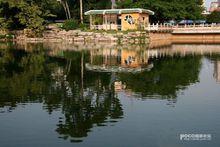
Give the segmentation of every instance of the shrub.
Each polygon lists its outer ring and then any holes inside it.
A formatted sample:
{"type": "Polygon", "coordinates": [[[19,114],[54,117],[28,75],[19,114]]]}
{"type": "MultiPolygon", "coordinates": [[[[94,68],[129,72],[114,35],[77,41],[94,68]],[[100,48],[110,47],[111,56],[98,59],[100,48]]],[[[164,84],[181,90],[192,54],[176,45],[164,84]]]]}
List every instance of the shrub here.
{"type": "Polygon", "coordinates": [[[83,30],[88,30],[89,26],[86,24],[85,23],[83,24],[80,23],[79,26],[80,29],[83,30]]]}
{"type": "Polygon", "coordinates": [[[63,25],[63,29],[64,29],[68,31],[69,30],[73,30],[78,28],[79,26],[78,22],[75,20],[73,19],[69,19],[71,20],[66,20],[63,25]]]}
{"type": "Polygon", "coordinates": [[[213,12],[208,16],[207,17],[207,21],[210,23],[220,23],[220,12],[219,11],[215,11],[213,12]]]}

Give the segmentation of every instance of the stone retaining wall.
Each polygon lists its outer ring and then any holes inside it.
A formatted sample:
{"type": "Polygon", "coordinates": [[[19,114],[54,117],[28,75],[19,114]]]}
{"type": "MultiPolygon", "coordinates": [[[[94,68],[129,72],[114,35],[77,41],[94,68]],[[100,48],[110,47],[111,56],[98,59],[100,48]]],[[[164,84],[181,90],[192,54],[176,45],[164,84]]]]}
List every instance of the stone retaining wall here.
{"type": "Polygon", "coordinates": [[[64,30],[53,30],[49,31],[45,31],[42,38],[29,38],[25,36],[27,36],[24,32],[26,31],[21,32],[17,32],[15,36],[17,41],[37,42],[68,42],[72,43],[76,42],[89,43],[100,43],[100,42],[126,44],[126,43],[133,44],[144,44],[149,43],[149,33],[145,31],[141,31],[121,32],[98,32],[75,30],[66,31],[64,30]]]}
{"type": "Polygon", "coordinates": [[[172,34],[172,42],[175,43],[218,43],[219,45],[220,41],[220,33],[215,33],[217,34],[213,33],[208,34],[204,33],[205,34],[199,33],[201,34],[172,34]]]}

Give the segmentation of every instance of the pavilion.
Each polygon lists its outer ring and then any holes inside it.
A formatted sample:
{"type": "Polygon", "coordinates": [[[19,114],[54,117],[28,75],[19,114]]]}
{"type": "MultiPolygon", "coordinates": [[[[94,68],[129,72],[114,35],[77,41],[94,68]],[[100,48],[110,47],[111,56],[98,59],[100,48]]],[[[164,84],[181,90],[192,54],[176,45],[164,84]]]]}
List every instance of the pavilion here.
{"type": "Polygon", "coordinates": [[[148,26],[149,22],[149,15],[154,15],[154,12],[150,10],[137,8],[134,8],[130,9],[114,9],[96,10],[92,10],[85,12],[85,15],[89,15],[90,17],[90,29],[95,30],[120,30],[124,31],[129,30],[135,30],[144,29],[148,26]]]}

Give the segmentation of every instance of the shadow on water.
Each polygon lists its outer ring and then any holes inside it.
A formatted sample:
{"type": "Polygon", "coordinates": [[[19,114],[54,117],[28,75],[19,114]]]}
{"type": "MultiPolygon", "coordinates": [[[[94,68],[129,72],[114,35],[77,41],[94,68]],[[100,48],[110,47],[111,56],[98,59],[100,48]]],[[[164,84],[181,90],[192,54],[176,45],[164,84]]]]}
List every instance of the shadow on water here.
{"type": "Polygon", "coordinates": [[[123,109],[117,93],[121,92],[143,99],[164,99],[171,103],[175,103],[178,93],[192,84],[198,82],[202,56],[193,53],[188,55],[172,51],[167,48],[155,50],[138,49],[140,50],[119,49],[113,48],[107,49],[60,51],[56,51],[45,48],[40,45],[35,45],[29,50],[23,50],[12,46],[0,50],[0,109],[1,113],[11,112],[19,105],[24,105],[28,103],[42,103],[44,108],[50,115],[54,111],[61,111],[64,116],[57,118],[57,127],[55,131],[58,133],[60,138],[74,142],[80,142],[91,132],[93,127],[100,127],[113,124],[123,118],[123,109]],[[87,63],[91,67],[86,67],[87,63]]]}

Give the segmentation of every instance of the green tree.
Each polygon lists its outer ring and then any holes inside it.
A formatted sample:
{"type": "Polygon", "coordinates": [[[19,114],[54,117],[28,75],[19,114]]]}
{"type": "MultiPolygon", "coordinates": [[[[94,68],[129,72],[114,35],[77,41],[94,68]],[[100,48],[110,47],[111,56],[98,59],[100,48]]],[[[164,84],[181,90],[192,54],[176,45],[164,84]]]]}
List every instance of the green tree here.
{"type": "Polygon", "coordinates": [[[215,11],[213,12],[208,16],[207,17],[207,21],[210,23],[220,23],[220,12],[219,11],[215,11]]]}
{"type": "Polygon", "coordinates": [[[30,29],[34,31],[34,35],[40,35],[41,33],[44,29],[44,25],[43,25],[45,20],[43,19],[43,15],[48,15],[43,13],[39,7],[39,6],[36,5],[32,3],[30,4],[23,2],[24,3],[19,3],[18,8],[19,6],[20,12],[14,17],[18,18],[19,22],[26,28],[30,29]]]}
{"type": "Polygon", "coordinates": [[[155,15],[151,17],[152,21],[155,22],[162,22],[173,19],[175,20],[188,19],[193,19],[193,20],[202,18],[202,16],[201,14],[203,10],[203,8],[201,4],[201,0],[141,0],[137,1],[129,0],[125,0],[117,3],[119,8],[142,8],[149,9],[155,12],[155,15]]]}
{"type": "MultiPolygon", "coordinates": [[[[58,13],[56,9],[59,7],[59,3],[57,1],[49,0],[48,1],[44,0],[32,0],[34,1],[26,0],[19,0],[21,1],[13,0],[0,0],[0,21],[5,23],[1,23],[1,27],[7,28],[10,29],[19,29],[26,28],[34,30],[36,34],[43,30],[46,18],[47,19],[49,19],[56,16],[56,13],[58,13]]],[[[58,9],[59,11],[62,9],[58,9]]]]}

